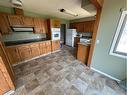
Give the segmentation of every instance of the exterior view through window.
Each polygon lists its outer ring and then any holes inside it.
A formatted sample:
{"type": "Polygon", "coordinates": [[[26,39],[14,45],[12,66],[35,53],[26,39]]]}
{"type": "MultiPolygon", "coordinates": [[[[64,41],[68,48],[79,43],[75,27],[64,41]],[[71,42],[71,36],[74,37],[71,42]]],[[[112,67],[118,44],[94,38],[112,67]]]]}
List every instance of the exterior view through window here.
{"type": "Polygon", "coordinates": [[[114,37],[110,51],[110,54],[116,56],[124,58],[127,58],[127,11],[123,11],[123,12],[120,19],[116,32],[115,36],[114,37]]]}

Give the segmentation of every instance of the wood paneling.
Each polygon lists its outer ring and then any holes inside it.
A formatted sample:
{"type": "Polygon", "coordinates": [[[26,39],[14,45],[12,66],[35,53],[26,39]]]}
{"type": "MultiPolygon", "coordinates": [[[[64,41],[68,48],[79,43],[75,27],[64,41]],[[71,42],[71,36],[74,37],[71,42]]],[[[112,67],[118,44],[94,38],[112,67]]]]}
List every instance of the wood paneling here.
{"type": "Polygon", "coordinates": [[[14,85],[11,79],[7,70],[5,66],[5,64],[2,59],[2,57],[0,57],[0,95],[2,95],[7,92],[7,91],[12,90],[14,89],[14,85]]]}
{"type": "Polygon", "coordinates": [[[8,14],[0,13],[0,30],[1,34],[7,34],[11,33],[11,31],[8,20],[7,15],[8,14]]]}
{"type": "Polygon", "coordinates": [[[86,46],[81,44],[78,44],[78,50],[77,55],[77,59],[82,62],[82,63],[87,65],[87,64],[89,53],[90,46],[86,46]]]}

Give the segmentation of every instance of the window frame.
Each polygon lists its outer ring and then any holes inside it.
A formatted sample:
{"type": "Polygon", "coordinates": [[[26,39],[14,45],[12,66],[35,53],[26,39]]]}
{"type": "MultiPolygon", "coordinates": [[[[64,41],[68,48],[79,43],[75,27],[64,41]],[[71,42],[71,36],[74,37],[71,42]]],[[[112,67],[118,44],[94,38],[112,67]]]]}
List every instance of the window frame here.
{"type": "Polygon", "coordinates": [[[112,43],[109,54],[115,56],[122,58],[123,58],[127,59],[127,54],[125,53],[120,52],[116,51],[116,49],[120,40],[121,36],[122,35],[124,26],[127,21],[123,21],[127,18],[127,11],[123,11],[120,19],[118,24],[116,32],[114,36],[114,38],[112,42],[112,43]]]}

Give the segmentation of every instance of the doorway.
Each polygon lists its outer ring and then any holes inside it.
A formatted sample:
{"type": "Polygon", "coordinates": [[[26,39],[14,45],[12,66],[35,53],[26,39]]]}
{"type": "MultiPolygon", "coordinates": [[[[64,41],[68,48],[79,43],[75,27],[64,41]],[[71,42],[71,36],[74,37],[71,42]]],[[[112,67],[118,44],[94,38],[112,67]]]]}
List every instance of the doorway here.
{"type": "Polygon", "coordinates": [[[60,29],[61,35],[60,39],[65,46],[66,36],[65,38],[66,32],[66,24],[61,24],[61,28],[60,29]]]}

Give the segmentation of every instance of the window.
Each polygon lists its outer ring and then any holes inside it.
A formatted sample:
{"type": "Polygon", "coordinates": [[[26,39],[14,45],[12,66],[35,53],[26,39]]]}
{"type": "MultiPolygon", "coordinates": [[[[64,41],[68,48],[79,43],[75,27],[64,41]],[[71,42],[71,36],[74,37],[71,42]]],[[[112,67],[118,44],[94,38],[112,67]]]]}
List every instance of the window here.
{"type": "Polygon", "coordinates": [[[123,12],[120,19],[116,32],[116,33],[114,37],[110,51],[110,55],[119,56],[117,57],[127,58],[127,11],[123,11],[123,12]]]}

